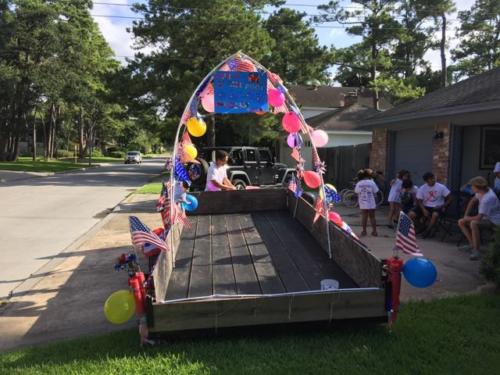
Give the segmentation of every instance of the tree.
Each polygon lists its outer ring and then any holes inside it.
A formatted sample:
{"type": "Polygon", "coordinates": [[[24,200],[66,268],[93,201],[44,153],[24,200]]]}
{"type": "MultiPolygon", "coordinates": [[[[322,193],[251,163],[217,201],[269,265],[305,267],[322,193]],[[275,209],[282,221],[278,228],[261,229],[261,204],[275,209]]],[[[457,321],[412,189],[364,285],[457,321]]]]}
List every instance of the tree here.
{"type": "MultiPolygon", "coordinates": [[[[372,83],[377,79],[379,70],[385,71],[388,70],[391,64],[390,57],[390,49],[391,45],[397,37],[399,29],[399,25],[394,16],[396,0],[353,0],[352,2],[358,4],[359,8],[352,11],[339,6],[339,1],[331,1],[327,4],[318,6],[318,9],[324,12],[322,16],[317,18],[317,21],[330,22],[334,21],[346,26],[346,31],[350,34],[362,37],[362,42],[357,45],[361,48],[360,53],[363,57],[368,57],[369,76],[372,83]]],[[[374,85],[373,107],[378,110],[379,108],[379,100],[378,85],[374,85]]]]}
{"type": "Polygon", "coordinates": [[[264,21],[264,26],[270,36],[274,41],[275,45],[270,56],[264,56],[262,63],[268,68],[279,75],[286,83],[293,84],[306,84],[312,80],[316,80],[324,83],[328,83],[329,79],[327,72],[329,61],[329,55],[328,48],[320,45],[314,30],[311,26],[311,22],[304,20],[306,13],[299,12],[288,8],[281,8],[264,21]]]}
{"type": "Polygon", "coordinates": [[[456,49],[452,51],[453,60],[457,62],[453,69],[457,74],[457,78],[466,77],[484,72],[500,66],[500,2],[497,0],[477,0],[470,10],[462,11],[458,12],[458,17],[461,22],[459,29],[457,31],[457,38],[460,42],[456,49]]]}
{"type": "Polygon", "coordinates": [[[447,21],[447,15],[455,11],[455,4],[453,0],[418,0],[416,4],[419,17],[423,19],[431,18],[434,20],[435,26],[441,30],[441,36],[439,42],[439,47],[441,59],[441,86],[446,87],[449,82],[448,78],[446,53],[447,49],[447,30],[448,26],[447,21]]]}
{"type": "MultiPolygon", "coordinates": [[[[133,30],[138,47],[154,46],[158,49],[149,56],[138,54],[131,64],[131,75],[135,80],[140,79],[144,81],[141,92],[135,92],[138,97],[143,98],[163,114],[165,127],[163,134],[170,139],[183,109],[191,94],[202,79],[215,65],[239,49],[261,61],[264,56],[271,55],[274,42],[262,25],[262,18],[254,11],[267,4],[274,5],[282,2],[272,1],[215,0],[210,1],[198,0],[184,1],[182,7],[178,7],[178,2],[172,0],[154,1],[150,0],[148,4],[136,5],[134,10],[144,15],[145,19],[134,23],[133,30]]],[[[208,144],[215,144],[215,120],[219,121],[219,116],[210,116],[208,144]]]]}

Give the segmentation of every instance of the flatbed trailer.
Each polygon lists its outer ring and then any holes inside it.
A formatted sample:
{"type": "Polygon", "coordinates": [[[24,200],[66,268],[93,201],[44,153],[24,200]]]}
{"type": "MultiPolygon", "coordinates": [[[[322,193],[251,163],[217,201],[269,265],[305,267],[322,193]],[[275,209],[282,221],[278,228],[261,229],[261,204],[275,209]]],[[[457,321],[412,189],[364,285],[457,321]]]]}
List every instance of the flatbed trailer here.
{"type": "Polygon", "coordinates": [[[155,297],[147,300],[146,313],[149,330],[152,334],[231,327],[288,323],[366,319],[387,323],[386,290],[381,262],[358,240],[332,223],[327,224],[323,215],[314,223],[315,209],[302,198],[297,199],[289,189],[262,189],[258,190],[221,192],[204,192],[198,194],[199,206],[195,214],[188,217],[191,225],[187,227],[178,222],[173,226],[166,240],[167,244],[172,244],[170,251],[161,253],[152,272],[155,288],[155,297]],[[323,279],[336,279],[340,288],[332,290],[320,290],[323,279]],[[328,241],[327,228],[331,237],[328,241]],[[329,249],[333,256],[329,258],[329,249]]]}

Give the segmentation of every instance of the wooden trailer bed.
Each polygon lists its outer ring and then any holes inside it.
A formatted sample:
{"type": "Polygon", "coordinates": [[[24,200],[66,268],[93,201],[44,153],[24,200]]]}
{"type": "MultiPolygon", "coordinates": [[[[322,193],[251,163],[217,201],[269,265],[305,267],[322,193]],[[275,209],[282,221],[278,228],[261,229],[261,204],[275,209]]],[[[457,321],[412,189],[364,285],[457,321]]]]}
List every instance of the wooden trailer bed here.
{"type": "Polygon", "coordinates": [[[321,218],[313,225],[314,209],[302,199],[298,200],[285,189],[240,192],[202,193],[198,196],[200,204],[195,216],[190,216],[190,227],[175,227],[170,234],[174,239],[174,251],[160,255],[154,271],[156,301],[149,301],[147,315],[150,332],[166,332],[248,325],[364,318],[386,319],[385,292],[382,282],[381,263],[360,243],[330,223],[329,228],[334,259],[329,259],[325,220],[321,218]],[[339,290],[321,291],[320,284],[322,279],[336,279],[340,285],[339,290]]]}

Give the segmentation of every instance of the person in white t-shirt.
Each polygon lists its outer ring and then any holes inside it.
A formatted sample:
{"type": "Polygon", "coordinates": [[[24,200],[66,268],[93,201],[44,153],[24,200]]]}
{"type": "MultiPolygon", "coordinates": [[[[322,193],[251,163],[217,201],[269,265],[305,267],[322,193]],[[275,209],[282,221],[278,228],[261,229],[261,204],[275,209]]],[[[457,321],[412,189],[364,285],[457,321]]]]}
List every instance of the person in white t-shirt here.
{"type": "Polygon", "coordinates": [[[366,236],[366,230],[368,218],[370,218],[370,222],[372,227],[372,236],[378,236],[375,215],[376,202],[375,201],[375,196],[379,189],[373,179],[373,172],[369,168],[358,172],[358,181],[355,187],[355,192],[358,196],[358,201],[361,212],[362,229],[361,236],[366,236]]]}
{"type": "Polygon", "coordinates": [[[236,190],[235,186],[231,182],[227,177],[227,171],[228,153],[222,150],[217,150],[215,154],[215,162],[212,162],[209,168],[208,167],[206,186],[205,191],[220,191],[222,190],[227,191],[232,190],[236,190]]]}
{"type": "Polygon", "coordinates": [[[458,223],[460,228],[467,239],[469,243],[469,251],[471,249],[470,260],[478,260],[480,256],[479,250],[480,246],[480,228],[493,228],[500,225],[500,203],[494,191],[488,187],[488,184],[485,178],[479,176],[472,179],[469,184],[471,185],[474,196],[468,203],[464,216],[458,223]],[[470,211],[478,204],[478,214],[474,216],[470,216],[470,211]]]}
{"type": "Polygon", "coordinates": [[[406,170],[400,170],[397,175],[395,180],[391,180],[391,186],[390,191],[388,197],[389,206],[390,206],[388,219],[389,221],[388,227],[391,229],[394,229],[394,223],[397,222],[401,208],[400,195],[402,191],[402,185],[403,181],[410,179],[410,172],[406,170]]]}
{"type": "Polygon", "coordinates": [[[436,182],[435,176],[429,172],[424,174],[423,179],[426,183],[417,190],[416,199],[417,197],[417,206],[415,210],[410,211],[409,215],[414,221],[420,218],[427,222],[426,228],[422,234],[423,238],[431,237],[434,233],[439,216],[444,213],[451,202],[451,197],[450,190],[443,184],[436,182]]]}

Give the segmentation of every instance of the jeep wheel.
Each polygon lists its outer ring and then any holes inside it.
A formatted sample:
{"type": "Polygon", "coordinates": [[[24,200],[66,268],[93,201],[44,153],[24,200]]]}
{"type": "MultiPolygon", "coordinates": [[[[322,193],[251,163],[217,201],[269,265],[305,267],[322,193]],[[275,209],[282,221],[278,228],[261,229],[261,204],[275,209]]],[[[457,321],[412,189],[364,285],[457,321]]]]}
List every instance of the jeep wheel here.
{"type": "Polygon", "coordinates": [[[232,181],[233,184],[236,188],[236,190],[246,190],[246,188],[247,184],[244,181],[239,179],[236,179],[232,181]]]}

